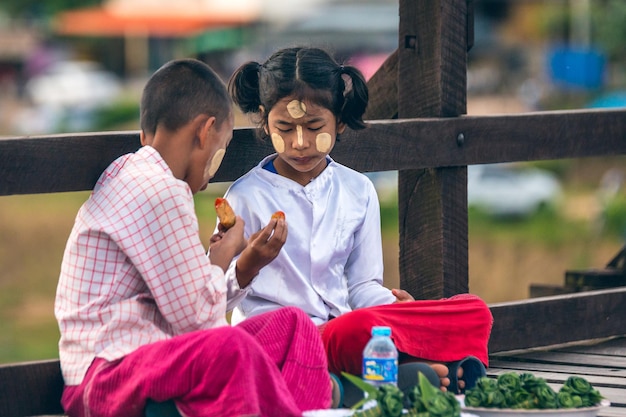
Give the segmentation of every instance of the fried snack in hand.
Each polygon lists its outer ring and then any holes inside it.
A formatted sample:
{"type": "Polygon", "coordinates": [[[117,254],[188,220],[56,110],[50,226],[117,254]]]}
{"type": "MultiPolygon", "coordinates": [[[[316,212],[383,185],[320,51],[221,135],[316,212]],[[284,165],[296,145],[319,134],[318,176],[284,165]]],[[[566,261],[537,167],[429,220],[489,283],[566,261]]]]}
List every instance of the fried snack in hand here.
{"type": "Polygon", "coordinates": [[[282,211],[276,211],[276,212],[272,214],[271,219],[277,219],[275,220],[281,219],[285,219],[285,213],[282,211]]]}
{"type": "Polygon", "coordinates": [[[232,208],[226,199],[217,197],[215,201],[215,207],[216,213],[220,224],[226,229],[228,229],[235,225],[236,217],[234,212],[232,208]]]}

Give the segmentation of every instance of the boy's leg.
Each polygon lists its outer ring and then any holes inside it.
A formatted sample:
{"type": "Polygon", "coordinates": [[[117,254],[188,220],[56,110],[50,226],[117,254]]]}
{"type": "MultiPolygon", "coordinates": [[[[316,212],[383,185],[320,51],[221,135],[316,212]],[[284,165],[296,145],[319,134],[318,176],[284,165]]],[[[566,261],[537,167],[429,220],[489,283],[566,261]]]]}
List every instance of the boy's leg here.
{"type": "Polygon", "coordinates": [[[174,399],[182,415],[196,417],[234,415],[271,415],[276,412],[286,416],[300,416],[301,411],[292,396],[278,368],[251,335],[241,329],[226,326],[220,328],[186,334],[164,341],[144,346],[120,360],[109,362],[97,360],[89,371],[88,376],[80,387],[70,387],[64,395],[63,404],[69,415],[83,416],[87,406],[91,417],[108,416],[141,417],[148,398],[158,402],[174,399]],[[71,394],[72,388],[78,389],[78,393],[71,394]]]}
{"type": "Polygon", "coordinates": [[[317,328],[309,316],[300,309],[293,307],[286,307],[277,310],[249,318],[235,326],[251,334],[281,371],[289,389],[300,409],[305,410],[328,408],[331,404],[332,386],[327,364],[325,351],[317,328]]]}

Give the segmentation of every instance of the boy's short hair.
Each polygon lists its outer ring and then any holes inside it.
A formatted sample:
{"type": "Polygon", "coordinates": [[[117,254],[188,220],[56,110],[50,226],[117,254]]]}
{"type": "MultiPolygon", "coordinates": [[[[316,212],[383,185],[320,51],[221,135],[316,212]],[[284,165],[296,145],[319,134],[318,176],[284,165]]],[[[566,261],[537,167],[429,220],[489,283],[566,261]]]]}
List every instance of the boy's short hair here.
{"type": "Polygon", "coordinates": [[[171,132],[179,129],[200,114],[204,114],[216,117],[218,127],[232,114],[232,103],[224,83],[220,78],[207,64],[195,59],[181,59],[171,61],[165,64],[152,75],[144,88],[141,101],[140,118],[141,129],[147,134],[154,134],[160,124],[171,132]]]}

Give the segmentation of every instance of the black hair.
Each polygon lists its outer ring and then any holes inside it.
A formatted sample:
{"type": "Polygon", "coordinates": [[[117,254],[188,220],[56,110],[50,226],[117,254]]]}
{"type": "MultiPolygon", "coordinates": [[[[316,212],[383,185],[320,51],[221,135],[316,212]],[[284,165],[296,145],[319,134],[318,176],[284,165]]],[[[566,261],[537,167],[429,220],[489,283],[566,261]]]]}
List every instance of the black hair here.
{"type": "Polygon", "coordinates": [[[353,130],[366,128],[362,118],[368,103],[368,89],[363,74],[355,67],[348,65],[340,65],[325,50],[309,47],[294,47],[282,49],[276,52],[263,64],[251,61],[240,66],[230,78],[228,88],[231,97],[237,106],[245,113],[261,114],[260,122],[262,126],[266,126],[268,114],[275,104],[284,97],[293,96],[301,99],[305,98],[328,109],[342,122],[353,130]],[[265,110],[261,113],[260,106],[265,110]]]}
{"type": "Polygon", "coordinates": [[[160,125],[171,131],[179,129],[200,114],[204,114],[216,117],[217,127],[221,125],[232,113],[232,105],[226,85],[208,65],[198,60],[192,59],[181,59],[171,61],[165,64],[152,75],[144,88],[141,101],[140,120],[141,129],[148,134],[154,134],[160,125]]]}

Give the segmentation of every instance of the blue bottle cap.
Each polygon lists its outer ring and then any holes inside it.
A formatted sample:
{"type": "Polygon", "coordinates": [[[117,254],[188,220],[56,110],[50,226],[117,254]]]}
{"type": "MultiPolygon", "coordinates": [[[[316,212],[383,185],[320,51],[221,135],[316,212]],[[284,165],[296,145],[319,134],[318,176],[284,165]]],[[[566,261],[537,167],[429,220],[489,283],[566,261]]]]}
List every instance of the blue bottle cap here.
{"type": "Polygon", "coordinates": [[[371,332],[372,336],[390,336],[391,334],[391,328],[387,326],[373,326],[371,332]]]}

